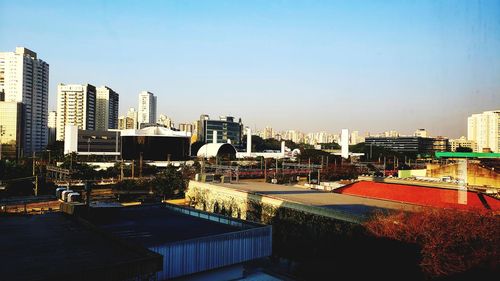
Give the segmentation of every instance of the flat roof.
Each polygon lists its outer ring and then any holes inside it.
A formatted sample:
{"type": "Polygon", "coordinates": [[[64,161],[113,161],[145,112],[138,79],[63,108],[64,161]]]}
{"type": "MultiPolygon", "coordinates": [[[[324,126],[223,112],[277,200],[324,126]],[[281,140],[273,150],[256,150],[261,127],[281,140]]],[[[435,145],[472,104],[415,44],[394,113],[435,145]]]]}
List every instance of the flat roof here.
{"type": "Polygon", "coordinates": [[[462,190],[451,189],[447,188],[429,187],[389,183],[385,183],[366,181],[360,181],[338,189],[339,193],[394,201],[419,205],[424,206],[469,210],[487,210],[500,211],[500,200],[494,198],[489,196],[474,192],[462,190]]]}
{"type": "Polygon", "coordinates": [[[468,152],[436,152],[435,154],[436,158],[487,158],[496,158],[500,159],[500,153],[488,153],[468,152]]]}
{"type": "Polygon", "coordinates": [[[399,202],[394,202],[386,200],[341,194],[310,189],[303,187],[273,184],[263,182],[247,181],[249,182],[241,181],[237,183],[226,184],[222,183],[209,183],[215,185],[242,191],[279,199],[295,203],[330,209],[359,217],[362,219],[367,217],[371,212],[377,209],[392,209],[413,210],[419,206],[399,202]]]}
{"type": "Polygon", "coordinates": [[[241,230],[241,228],[234,226],[217,222],[180,213],[172,210],[162,205],[143,206],[142,205],[119,208],[111,208],[98,210],[92,217],[90,221],[100,227],[122,238],[134,241],[146,247],[158,246],[174,242],[232,232],[241,230]]]}
{"type": "Polygon", "coordinates": [[[106,234],[80,219],[74,218],[62,213],[50,213],[50,214],[31,216],[7,216],[1,217],[0,227],[1,261],[2,266],[1,279],[6,280],[80,280],[100,278],[107,276],[111,279],[122,279],[135,277],[135,272],[141,270],[143,274],[149,272],[153,273],[161,269],[162,257],[151,251],[125,243],[106,234]],[[152,265],[157,268],[148,272],[146,268],[152,265]]]}

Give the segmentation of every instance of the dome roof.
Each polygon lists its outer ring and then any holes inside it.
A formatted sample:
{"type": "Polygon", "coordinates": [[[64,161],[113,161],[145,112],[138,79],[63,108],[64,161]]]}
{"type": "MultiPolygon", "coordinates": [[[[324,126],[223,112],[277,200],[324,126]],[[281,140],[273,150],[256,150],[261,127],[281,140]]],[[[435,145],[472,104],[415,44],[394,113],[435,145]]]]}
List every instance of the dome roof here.
{"type": "Polygon", "coordinates": [[[227,154],[236,155],[236,150],[233,145],[232,145],[228,143],[208,143],[204,145],[198,150],[197,155],[199,157],[209,158],[219,156],[223,154],[227,154]]]}

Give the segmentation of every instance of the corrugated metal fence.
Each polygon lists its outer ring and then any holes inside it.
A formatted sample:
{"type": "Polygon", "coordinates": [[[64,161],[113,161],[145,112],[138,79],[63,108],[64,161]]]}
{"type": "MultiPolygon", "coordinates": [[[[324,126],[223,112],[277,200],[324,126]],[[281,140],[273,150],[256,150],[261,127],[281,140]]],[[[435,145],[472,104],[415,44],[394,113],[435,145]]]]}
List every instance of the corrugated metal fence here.
{"type": "Polygon", "coordinates": [[[167,208],[190,215],[196,216],[218,222],[237,226],[243,229],[238,231],[188,240],[163,245],[150,248],[153,251],[163,255],[163,270],[157,274],[158,279],[162,280],[199,272],[222,267],[264,257],[270,256],[272,252],[272,230],[271,226],[261,225],[256,224],[208,213],[202,211],[176,207],[168,204],[167,208]]]}

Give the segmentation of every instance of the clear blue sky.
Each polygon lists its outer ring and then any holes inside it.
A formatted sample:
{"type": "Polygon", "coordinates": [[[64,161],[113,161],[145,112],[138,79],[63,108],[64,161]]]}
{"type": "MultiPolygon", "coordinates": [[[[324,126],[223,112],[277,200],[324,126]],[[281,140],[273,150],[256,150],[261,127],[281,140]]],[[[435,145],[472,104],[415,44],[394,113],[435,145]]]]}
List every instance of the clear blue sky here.
{"type": "Polygon", "coordinates": [[[120,110],[123,114],[129,106],[137,107],[137,96],[140,90],[148,90],[158,95],[158,112],[172,117],[176,123],[195,120],[203,113],[241,117],[246,125],[259,128],[270,125],[277,129],[299,129],[307,132],[323,130],[337,133],[343,127],[363,131],[376,132],[393,129],[408,133],[418,128],[427,128],[434,135],[442,134],[455,137],[466,133],[466,117],[473,113],[500,108],[500,1],[450,0],[376,1],[78,1],[23,1],[0,0],[0,51],[11,51],[17,46],[25,46],[35,51],[50,64],[50,108],[55,109],[57,83],[87,83],[110,86],[120,93],[120,110]]]}

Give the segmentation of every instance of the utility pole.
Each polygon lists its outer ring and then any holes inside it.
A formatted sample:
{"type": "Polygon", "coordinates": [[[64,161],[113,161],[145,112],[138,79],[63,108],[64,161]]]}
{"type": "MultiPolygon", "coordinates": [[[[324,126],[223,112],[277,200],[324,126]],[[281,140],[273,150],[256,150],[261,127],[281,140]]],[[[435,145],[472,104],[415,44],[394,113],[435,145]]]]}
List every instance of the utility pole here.
{"type": "Polygon", "coordinates": [[[319,185],[320,183],[320,169],[317,170],[318,176],[317,184],[319,185]]]}
{"type": "Polygon", "coordinates": [[[0,161],[2,158],[2,138],[5,133],[5,130],[3,129],[3,125],[0,125],[0,161]]]}
{"type": "Polygon", "coordinates": [[[309,185],[311,181],[311,160],[309,157],[309,165],[308,163],[309,168],[308,181],[309,185]]]}
{"type": "Polygon", "coordinates": [[[124,177],[123,164],[123,159],[121,159],[120,166],[120,170],[121,170],[120,175],[120,179],[122,182],[124,177]]]}
{"type": "Polygon", "coordinates": [[[38,194],[38,176],[36,174],[36,165],[35,152],[33,152],[32,170],[32,175],[35,179],[34,186],[35,184],[35,188],[34,191],[36,197],[38,194]]]}
{"type": "Polygon", "coordinates": [[[139,171],[139,178],[142,178],[143,161],[143,154],[141,151],[140,156],[139,171]]]}
{"type": "Polygon", "coordinates": [[[267,180],[267,161],[264,161],[264,177],[266,183],[267,180]]]}
{"type": "Polygon", "coordinates": [[[38,196],[38,176],[35,176],[35,196],[38,196]]]}
{"type": "Polygon", "coordinates": [[[135,175],[134,171],[135,173],[135,160],[132,160],[132,164],[131,173],[132,179],[134,179],[135,175]]]}
{"type": "Polygon", "coordinates": [[[276,157],[276,161],[275,174],[274,178],[276,179],[276,178],[278,174],[278,160],[276,157]]]}
{"type": "Polygon", "coordinates": [[[33,152],[32,161],[32,175],[35,176],[35,168],[36,164],[35,160],[36,162],[35,156],[35,152],[33,152]]]}

